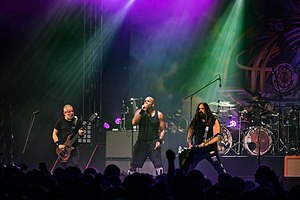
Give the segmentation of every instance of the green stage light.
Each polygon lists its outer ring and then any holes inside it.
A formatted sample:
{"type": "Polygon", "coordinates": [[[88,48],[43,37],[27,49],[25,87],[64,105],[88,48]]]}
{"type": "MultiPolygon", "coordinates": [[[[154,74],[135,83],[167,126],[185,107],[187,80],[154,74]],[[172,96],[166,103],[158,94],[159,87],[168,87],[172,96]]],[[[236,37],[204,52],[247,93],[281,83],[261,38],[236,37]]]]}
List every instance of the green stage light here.
{"type": "MultiPolygon", "coordinates": [[[[243,28],[243,18],[244,0],[237,0],[232,2],[232,5],[228,6],[228,7],[214,28],[208,43],[205,48],[200,51],[202,53],[196,60],[197,63],[194,64],[198,66],[193,85],[200,88],[204,85],[208,83],[212,82],[217,79],[217,74],[220,74],[222,78],[222,86],[226,88],[231,81],[236,81],[231,76],[236,69],[233,61],[234,57],[238,50],[236,44],[243,28]]],[[[217,91],[223,88],[219,88],[219,84],[217,82],[204,89],[203,94],[197,94],[201,97],[201,101],[208,101],[206,102],[216,101],[222,99],[217,91]]]]}

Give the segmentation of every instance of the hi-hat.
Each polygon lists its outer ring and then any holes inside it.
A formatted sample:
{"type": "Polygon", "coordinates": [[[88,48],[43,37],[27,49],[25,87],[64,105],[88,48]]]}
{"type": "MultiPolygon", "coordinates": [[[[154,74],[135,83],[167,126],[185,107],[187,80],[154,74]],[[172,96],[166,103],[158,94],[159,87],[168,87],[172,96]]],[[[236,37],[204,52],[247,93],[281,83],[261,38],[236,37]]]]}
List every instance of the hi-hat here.
{"type": "Polygon", "coordinates": [[[208,104],[210,105],[214,105],[222,107],[235,107],[236,105],[235,104],[231,104],[230,102],[225,101],[222,101],[218,102],[212,102],[208,104]]]}

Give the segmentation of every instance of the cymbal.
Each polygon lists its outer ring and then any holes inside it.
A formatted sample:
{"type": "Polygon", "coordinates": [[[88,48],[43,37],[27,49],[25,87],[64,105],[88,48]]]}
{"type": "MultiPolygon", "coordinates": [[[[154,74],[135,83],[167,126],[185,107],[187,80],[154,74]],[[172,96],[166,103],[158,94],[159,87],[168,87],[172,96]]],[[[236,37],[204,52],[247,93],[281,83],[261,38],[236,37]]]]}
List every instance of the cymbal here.
{"type": "Polygon", "coordinates": [[[227,107],[229,108],[225,107],[223,108],[222,109],[222,110],[231,111],[232,110],[236,110],[236,108],[232,107],[227,107]]]}
{"type": "Polygon", "coordinates": [[[263,100],[254,100],[252,101],[247,101],[247,103],[254,103],[252,104],[257,103],[269,103],[269,101],[263,100]]]}
{"type": "Polygon", "coordinates": [[[236,105],[235,104],[231,104],[230,102],[225,101],[222,101],[218,102],[212,102],[208,104],[210,105],[214,105],[222,107],[235,107],[236,105]]]}
{"type": "Polygon", "coordinates": [[[127,102],[134,101],[142,101],[142,98],[131,98],[127,100],[127,102]]]}

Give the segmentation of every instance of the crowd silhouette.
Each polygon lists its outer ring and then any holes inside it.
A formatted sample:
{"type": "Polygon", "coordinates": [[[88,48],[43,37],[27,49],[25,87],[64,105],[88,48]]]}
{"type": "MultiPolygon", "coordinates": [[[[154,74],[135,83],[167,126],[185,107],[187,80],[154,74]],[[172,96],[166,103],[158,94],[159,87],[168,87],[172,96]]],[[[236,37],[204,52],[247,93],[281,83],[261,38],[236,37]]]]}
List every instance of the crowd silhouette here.
{"type": "Polygon", "coordinates": [[[110,164],[106,166],[102,173],[93,168],[87,168],[82,171],[79,167],[56,168],[51,174],[45,163],[40,163],[37,169],[28,170],[25,164],[18,165],[1,165],[0,172],[0,199],[5,200],[45,200],[82,199],[127,200],[136,200],[140,199],[151,200],[179,200],[183,199],[198,200],[255,200],[260,199],[269,200],[293,200],[300,199],[300,183],[294,186],[289,190],[285,190],[280,179],[272,169],[266,165],[260,165],[254,173],[254,181],[244,180],[239,177],[232,176],[228,173],[218,175],[217,183],[213,184],[200,170],[194,169],[187,174],[183,173],[180,169],[175,169],[175,153],[171,150],[167,150],[166,155],[168,162],[168,173],[156,176],[144,173],[136,173],[129,175],[124,174],[116,164],[110,164]]]}

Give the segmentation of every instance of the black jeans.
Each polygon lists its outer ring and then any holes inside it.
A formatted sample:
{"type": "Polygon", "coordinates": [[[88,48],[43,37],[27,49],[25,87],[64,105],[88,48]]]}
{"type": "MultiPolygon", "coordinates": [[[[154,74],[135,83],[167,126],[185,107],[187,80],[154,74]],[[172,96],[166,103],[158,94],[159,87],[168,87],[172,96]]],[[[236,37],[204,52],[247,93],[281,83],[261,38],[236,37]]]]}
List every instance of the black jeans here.
{"type": "Polygon", "coordinates": [[[221,162],[217,151],[213,151],[213,153],[209,148],[203,147],[201,148],[194,148],[186,150],[186,152],[183,152],[183,155],[181,155],[180,162],[181,166],[180,166],[183,171],[187,174],[188,172],[196,167],[200,161],[204,159],[208,161],[214,168],[218,174],[222,174],[227,172],[226,171],[223,166],[221,162]]]}
{"type": "Polygon", "coordinates": [[[137,169],[135,168],[141,168],[148,157],[149,157],[155,168],[159,168],[162,167],[161,154],[161,148],[155,149],[154,149],[156,141],[148,142],[141,141],[137,141],[135,145],[134,146],[132,159],[129,170],[134,171],[137,169]]]}

